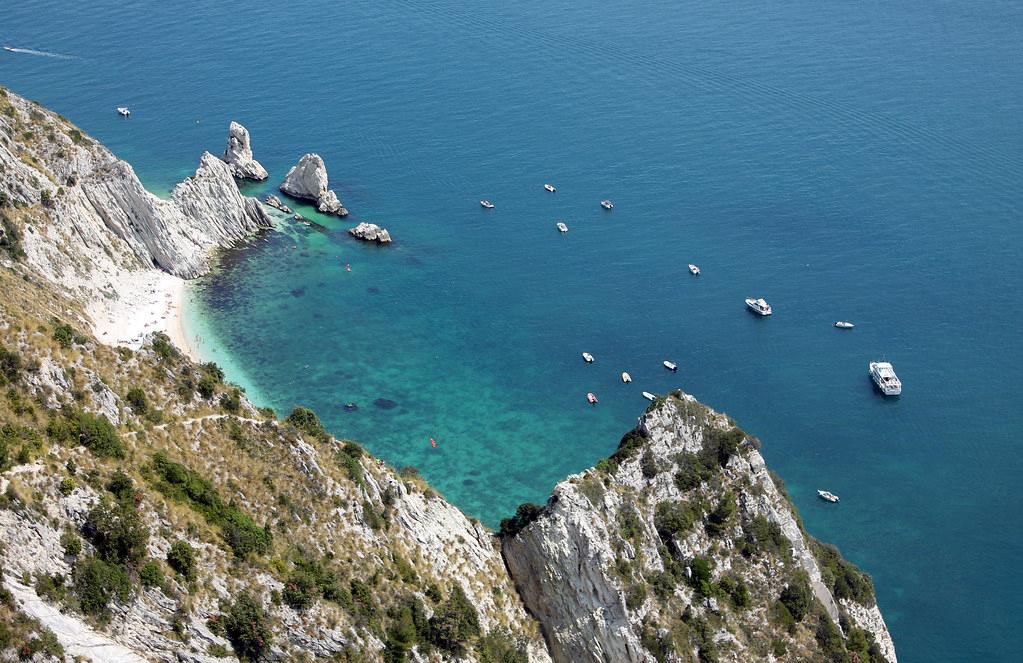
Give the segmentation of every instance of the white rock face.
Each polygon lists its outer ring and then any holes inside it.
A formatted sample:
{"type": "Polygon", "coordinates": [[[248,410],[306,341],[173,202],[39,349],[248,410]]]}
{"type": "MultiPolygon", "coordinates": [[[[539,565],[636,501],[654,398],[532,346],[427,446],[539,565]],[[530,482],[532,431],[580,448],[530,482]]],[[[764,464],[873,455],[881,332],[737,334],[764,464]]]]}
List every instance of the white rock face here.
{"type": "Polygon", "coordinates": [[[304,155],[295,166],[290,169],[280,189],[284,193],[296,198],[316,201],[318,210],[324,213],[330,213],[344,216],[349,213],[342,205],[334,192],[328,189],[328,180],[327,173],[323,159],[318,154],[310,153],[304,155]]]}
{"type": "Polygon", "coordinates": [[[244,126],[236,122],[232,121],[229,127],[228,140],[223,159],[231,168],[233,175],[237,178],[261,181],[267,179],[268,173],[258,161],[254,160],[250,142],[249,132],[244,126]]]}
{"type": "MultiPolygon", "coordinates": [[[[711,489],[706,480],[694,489],[680,490],[671,471],[680,452],[692,454],[702,450],[707,427],[724,431],[732,428],[725,417],[700,405],[688,394],[655,406],[639,420],[644,446],[609,475],[593,469],[557,484],[542,516],[503,542],[505,561],[528,610],[541,622],[555,663],[654,662],[639,637],[649,619],[661,624],[679,616],[659,613],[662,605],[649,597],[630,607],[626,602],[628,586],[636,577],[651,578],[666,570],[668,563],[685,564],[697,557],[712,559],[715,582],[725,574],[736,575],[749,586],[752,596],[766,598],[779,596],[791,574],[782,558],[766,556],[751,562],[738,553],[732,542],[744,536],[741,524],[760,516],[777,525],[789,546],[784,555],[807,573],[813,591],[837,627],[841,610],[822,578],[821,569],[787,502],[770,477],[761,455],[748,442],[720,469],[723,486],[711,489]],[[655,510],[659,503],[714,505],[726,493],[734,496],[737,513],[727,533],[711,538],[701,521],[666,544],[657,533],[655,510]],[[636,514],[631,537],[621,535],[623,513],[636,514]],[[621,564],[638,565],[640,575],[624,580],[621,564]],[[650,477],[650,462],[661,469],[650,477]],[[649,454],[646,473],[640,458],[649,454]]],[[[771,635],[769,621],[758,611],[729,613],[725,624],[741,620],[742,627],[717,631],[714,640],[731,642],[733,660],[754,660],[749,647],[771,635]]],[[[852,623],[868,632],[891,663],[896,663],[894,646],[877,605],[844,607],[852,623]]],[[[696,617],[723,609],[723,601],[702,599],[685,582],[677,584],[671,599],[690,606],[696,617]]]]}
{"type": "Polygon", "coordinates": [[[373,223],[362,222],[355,227],[348,230],[349,234],[359,239],[366,241],[374,241],[380,243],[390,243],[392,239],[388,231],[373,223]]]}

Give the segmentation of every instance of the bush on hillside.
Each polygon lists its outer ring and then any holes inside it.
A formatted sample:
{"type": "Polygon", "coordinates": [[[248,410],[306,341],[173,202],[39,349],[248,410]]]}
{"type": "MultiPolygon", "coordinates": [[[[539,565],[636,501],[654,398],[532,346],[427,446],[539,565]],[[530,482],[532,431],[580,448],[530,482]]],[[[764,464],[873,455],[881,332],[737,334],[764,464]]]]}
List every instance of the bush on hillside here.
{"type": "Polygon", "coordinates": [[[329,439],[329,434],[323,426],[315,413],[311,409],[301,406],[296,406],[284,421],[298,429],[298,430],[318,439],[323,440],[329,439]]]}
{"type": "Polygon", "coordinates": [[[83,613],[104,619],[109,617],[108,608],[109,603],[114,600],[124,603],[131,597],[133,590],[130,578],[121,566],[97,558],[91,557],[79,561],[73,569],[73,590],[80,608],[83,613]]]}
{"type": "Polygon", "coordinates": [[[132,503],[124,502],[111,503],[108,499],[104,499],[88,512],[82,531],[96,549],[97,555],[105,561],[117,564],[135,564],[144,557],[150,532],[132,503]]]}
{"type": "Polygon", "coordinates": [[[454,654],[461,654],[464,650],[466,641],[480,634],[480,629],[477,611],[459,585],[455,584],[446,602],[441,605],[429,621],[431,642],[439,648],[454,654]]]}
{"type": "Polygon", "coordinates": [[[148,400],[145,391],[138,387],[134,387],[127,392],[126,399],[128,402],[138,414],[145,414],[148,408],[148,400]]]}
{"type": "Polygon", "coordinates": [[[804,573],[799,573],[782,592],[779,598],[780,602],[796,622],[800,622],[811,609],[814,599],[808,580],[804,573]]]}
{"type": "Polygon", "coordinates": [[[263,610],[262,603],[247,592],[242,592],[229,604],[221,618],[225,635],[232,645],[235,652],[242,661],[257,661],[269,648],[273,637],[269,618],[263,610]]]}
{"type": "Polygon", "coordinates": [[[544,513],[544,507],[531,503],[523,503],[517,508],[516,513],[513,517],[501,520],[499,534],[502,536],[513,536],[539,518],[544,513]]]}
{"type": "Polygon", "coordinates": [[[2,378],[2,382],[14,383],[18,380],[23,367],[23,363],[19,354],[9,350],[0,344],[0,378],[2,378]]]}
{"type": "Polygon", "coordinates": [[[196,557],[195,552],[191,545],[185,541],[180,540],[173,543],[167,554],[166,560],[169,566],[179,575],[188,580],[193,580],[196,576],[196,557]]]}
{"type": "Polygon", "coordinates": [[[71,411],[51,420],[47,428],[47,433],[51,439],[59,442],[84,446],[97,457],[106,458],[124,458],[125,447],[116,429],[106,417],[82,411],[71,411]]]}

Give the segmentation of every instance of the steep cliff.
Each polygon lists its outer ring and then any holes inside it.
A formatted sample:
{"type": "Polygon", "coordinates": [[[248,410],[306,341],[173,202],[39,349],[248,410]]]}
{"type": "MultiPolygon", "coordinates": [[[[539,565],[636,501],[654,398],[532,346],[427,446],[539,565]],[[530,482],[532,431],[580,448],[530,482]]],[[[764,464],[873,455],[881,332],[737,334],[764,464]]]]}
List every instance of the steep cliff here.
{"type": "Polygon", "coordinates": [[[503,524],[505,560],[527,607],[540,621],[556,662],[734,661],[775,660],[896,661],[894,647],[874,599],[870,578],[804,532],[795,510],[766,468],[757,443],[726,418],[679,392],[652,405],[614,455],[594,468],[558,484],[545,507],[525,505],[503,524]]]}

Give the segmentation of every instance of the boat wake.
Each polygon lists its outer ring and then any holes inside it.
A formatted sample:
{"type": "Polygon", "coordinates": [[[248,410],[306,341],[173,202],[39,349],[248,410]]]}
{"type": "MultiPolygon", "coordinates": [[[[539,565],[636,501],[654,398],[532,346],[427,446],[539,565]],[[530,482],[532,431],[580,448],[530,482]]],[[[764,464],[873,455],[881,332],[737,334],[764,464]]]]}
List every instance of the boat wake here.
{"type": "Polygon", "coordinates": [[[24,54],[67,60],[77,59],[75,56],[69,55],[46,51],[8,46],[4,46],[3,50],[8,52],[24,54]]]}

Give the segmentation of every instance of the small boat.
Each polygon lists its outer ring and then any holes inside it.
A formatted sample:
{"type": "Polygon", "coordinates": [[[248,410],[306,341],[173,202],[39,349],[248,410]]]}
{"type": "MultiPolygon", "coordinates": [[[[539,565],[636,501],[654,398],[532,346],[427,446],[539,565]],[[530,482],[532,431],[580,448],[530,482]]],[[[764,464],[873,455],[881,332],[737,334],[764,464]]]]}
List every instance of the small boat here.
{"type": "Polygon", "coordinates": [[[632,381],[631,375],[627,372],[623,372],[621,375],[621,380],[622,378],[623,383],[631,383],[632,381]]]}
{"type": "Polygon", "coordinates": [[[587,401],[591,404],[597,404],[598,400],[595,394],[591,392],[587,392],[587,401]]]}
{"type": "Polygon", "coordinates": [[[606,199],[601,201],[600,205],[606,210],[610,210],[614,208],[614,203],[610,200],[606,199]]]}
{"type": "Polygon", "coordinates": [[[768,316],[772,314],[772,307],[762,298],[746,298],[745,302],[749,309],[762,316],[768,316]]]}
{"type": "Polygon", "coordinates": [[[556,187],[553,185],[549,183],[544,183],[544,188],[549,192],[556,192],[556,187]]]}
{"type": "Polygon", "coordinates": [[[689,271],[692,275],[697,276],[701,274],[700,269],[697,265],[693,264],[688,264],[688,269],[689,271]]]}
{"type": "Polygon", "coordinates": [[[653,394],[649,392],[643,391],[642,394],[643,397],[652,402],[656,400],[656,396],[653,394]]]}
{"type": "Polygon", "coordinates": [[[834,327],[842,329],[851,329],[855,326],[853,323],[846,321],[838,321],[834,323],[834,327]]]}
{"type": "Polygon", "coordinates": [[[566,224],[563,222],[557,222],[556,226],[557,228],[560,232],[564,233],[568,232],[568,228],[566,224]]]}
{"type": "Polygon", "coordinates": [[[126,117],[130,116],[131,113],[128,107],[117,107],[117,112],[122,116],[126,117]]]}
{"type": "Polygon", "coordinates": [[[677,371],[678,367],[676,363],[666,360],[662,362],[665,368],[674,372],[677,371]]]}
{"type": "Polygon", "coordinates": [[[595,360],[592,354],[583,351],[582,356],[586,363],[593,363],[595,360]]]}
{"type": "Polygon", "coordinates": [[[344,404],[344,409],[350,412],[359,410],[358,409],[358,407],[356,403],[352,402],[349,402],[344,404]]]}
{"type": "Polygon", "coordinates": [[[818,490],[817,492],[820,498],[828,502],[833,503],[837,503],[841,500],[837,495],[825,490],[818,490]]]}
{"type": "Polygon", "coordinates": [[[897,396],[901,394],[902,386],[901,382],[894,371],[892,364],[888,362],[869,362],[869,373],[874,382],[884,395],[889,396],[897,396]]]}
{"type": "Polygon", "coordinates": [[[485,208],[488,209],[493,209],[495,206],[490,200],[484,199],[480,201],[480,205],[485,208]]]}
{"type": "Polygon", "coordinates": [[[3,50],[11,52],[17,52],[15,48],[5,45],[3,46],[3,50]]]}

